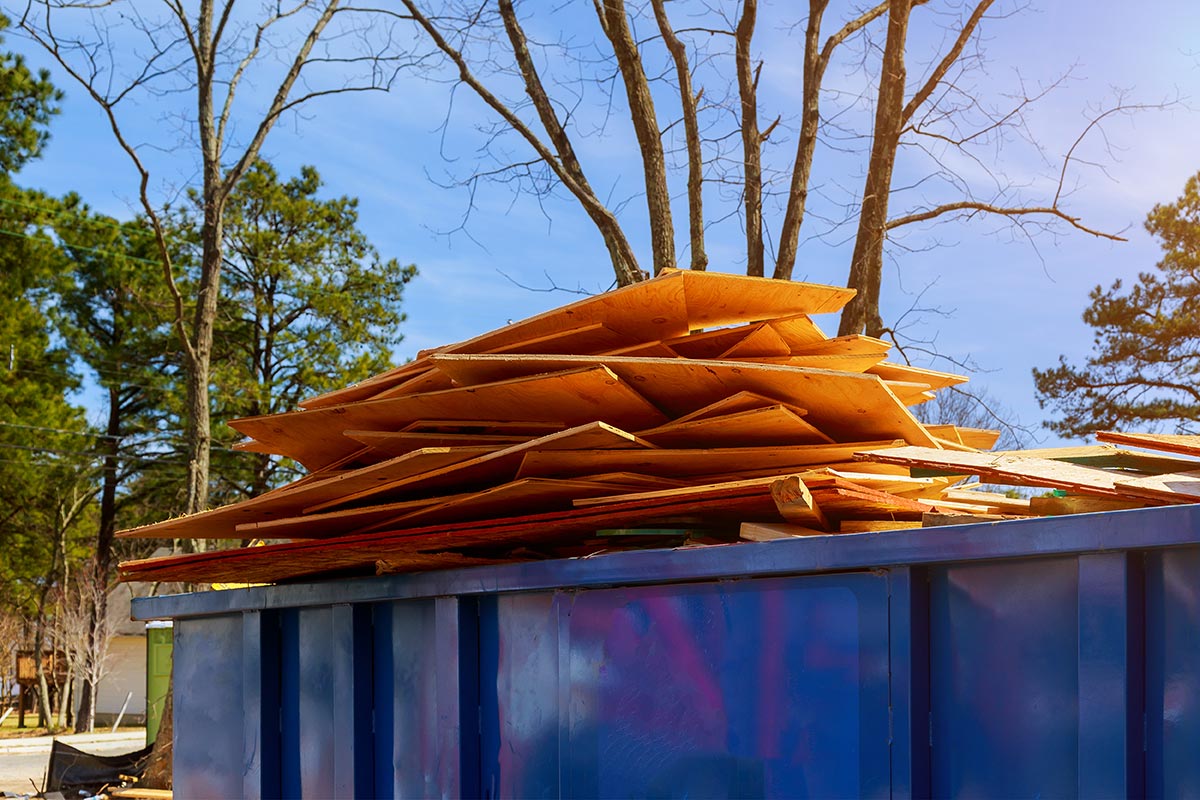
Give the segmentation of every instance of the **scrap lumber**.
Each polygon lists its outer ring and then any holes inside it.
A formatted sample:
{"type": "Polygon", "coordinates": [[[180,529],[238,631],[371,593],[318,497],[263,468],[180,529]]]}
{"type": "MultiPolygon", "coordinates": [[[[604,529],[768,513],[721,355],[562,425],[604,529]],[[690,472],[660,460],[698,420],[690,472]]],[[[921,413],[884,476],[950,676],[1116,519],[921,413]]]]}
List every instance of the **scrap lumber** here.
{"type": "Polygon", "coordinates": [[[741,447],[734,448],[630,450],[556,450],[530,451],[524,459],[517,477],[572,477],[600,470],[609,471],[618,470],[676,477],[717,476],[736,476],[750,469],[757,471],[772,470],[776,473],[833,462],[849,462],[854,453],[866,449],[877,450],[883,447],[898,447],[904,444],[903,439],[870,443],[826,444],[765,448],[741,447]]]}
{"type": "Polygon", "coordinates": [[[403,397],[230,421],[230,427],[271,446],[271,452],[295,459],[309,469],[319,468],[355,450],[360,444],[342,435],[345,430],[397,430],[405,423],[428,419],[479,420],[482,411],[510,421],[542,423],[552,419],[562,427],[589,423],[599,419],[625,430],[638,430],[666,423],[667,417],[610,370],[600,364],[548,375],[535,375],[478,386],[472,386],[403,397]]]}
{"type": "Polygon", "coordinates": [[[1098,441],[1108,443],[1174,453],[1196,457],[1200,457],[1200,435],[1125,433],[1109,431],[1102,431],[1095,434],[1098,441]]]}
{"type": "Polygon", "coordinates": [[[898,465],[938,469],[962,475],[977,475],[990,482],[1057,488],[1082,493],[1116,496],[1114,475],[1099,469],[1042,458],[940,450],[920,447],[903,447],[879,451],[858,453],[854,458],[898,465]]]}
{"type": "MultiPolygon", "coordinates": [[[[598,323],[640,342],[654,342],[688,334],[692,330],[737,324],[787,315],[828,313],[839,310],[853,295],[853,290],[798,282],[783,282],[715,272],[667,269],[654,278],[576,302],[506,326],[457,344],[437,349],[441,352],[495,353],[598,323]]],[[[402,376],[410,376],[429,363],[423,359],[349,388],[307,400],[301,405],[309,410],[365,400],[394,386],[402,376]]]]}
{"type": "Polygon", "coordinates": [[[624,383],[637,388],[637,393],[672,417],[681,416],[742,390],[761,394],[807,410],[807,420],[837,441],[874,438],[903,438],[913,444],[936,446],[931,436],[883,381],[872,375],[749,363],[684,359],[670,360],[582,356],[539,356],[513,357],[482,355],[444,354],[435,356],[435,363],[467,388],[476,385],[485,386],[558,371],[578,371],[589,367],[610,369],[624,383]]]}
{"type": "Polygon", "coordinates": [[[827,337],[810,316],[839,309],[852,293],[844,289],[729,275],[672,270],[648,281],[564,306],[456,344],[421,352],[415,361],[305,403],[304,410],[231,422],[250,438],[237,449],[292,457],[309,469],[309,475],[250,500],[120,534],[169,538],[273,539],[279,544],[127,562],[119,566],[122,580],[263,583],[467,567],[541,558],[581,557],[629,548],[695,546],[865,532],[899,535],[914,527],[1200,501],[1199,437],[1104,433],[1100,440],[1154,450],[1150,453],[1100,446],[992,453],[999,431],[920,423],[909,408],[966,379],[958,375],[887,362],[888,342],[863,336],[827,337]],[[994,483],[1053,488],[1066,496],[1015,498],[956,482],[971,474],[994,483]]]}
{"type": "Polygon", "coordinates": [[[799,537],[827,535],[831,532],[789,523],[763,523],[743,522],[739,529],[739,538],[746,541],[763,542],[794,538],[799,537]]]}
{"type": "Polygon", "coordinates": [[[812,493],[799,477],[790,476],[771,483],[771,493],[780,514],[787,522],[816,530],[827,531],[831,529],[830,523],[813,497],[812,493]]]}
{"type": "Polygon", "coordinates": [[[660,447],[718,446],[758,446],[833,443],[833,439],[783,405],[778,404],[761,408],[690,420],[673,422],[639,433],[640,437],[660,447]]]}

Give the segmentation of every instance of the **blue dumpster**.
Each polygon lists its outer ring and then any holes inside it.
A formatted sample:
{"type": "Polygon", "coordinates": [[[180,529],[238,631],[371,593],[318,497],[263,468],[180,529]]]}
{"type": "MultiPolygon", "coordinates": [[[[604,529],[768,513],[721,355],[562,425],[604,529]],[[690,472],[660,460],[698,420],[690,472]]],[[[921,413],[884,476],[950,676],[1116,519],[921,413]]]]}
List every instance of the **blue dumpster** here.
{"type": "Polygon", "coordinates": [[[134,600],[137,619],[174,619],[175,792],[177,797],[1033,797],[1200,796],[1200,506],[1183,506],[1078,516],[609,555],[359,580],[255,588],[134,600]]]}

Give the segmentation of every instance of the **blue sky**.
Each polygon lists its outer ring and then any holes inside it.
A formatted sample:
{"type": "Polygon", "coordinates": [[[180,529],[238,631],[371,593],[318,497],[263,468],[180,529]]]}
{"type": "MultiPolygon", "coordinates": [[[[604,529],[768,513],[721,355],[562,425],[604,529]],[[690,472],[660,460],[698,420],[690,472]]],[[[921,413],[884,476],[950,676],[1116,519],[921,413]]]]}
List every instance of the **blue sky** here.
{"type": "MultiPolygon", "coordinates": [[[[1001,0],[998,18],[985,22],[980,50],[987,70],[962,76],[963,88],[1001,108],[1022,83],[1028,90],[1070,73],[1068,80],[1027,113],[1027,129],[1040,150],[1017,137],[984,160],[1031,201],[1052,193],[1059,162],[1094,112],[1121,93],[1131,102],[1150,104],[1181,97],[1174,107],[1111,119],[1102,136],[1090,136],[1078,151],[1084,162],[1070,170],[1068,208],[1094,227],[1123,232],[1131,241],[1117,244],[1060,228],[1029,241],[993,218],[908,232],[901,248],[892,248],[884,287],[886,316],[893,320],[915,303],[941,312],[922,316],[908,333],[937,342],[937,350],[985,369],[971,377],[1029,426],[1041,423],[1029,369],[1087,355],[1092,335],[1079,319],[1091,288],[1153,267],[1159,252],[1140,225],[1153,203],[1172,201],[1200,164],[1200,13],[1192,0],[1165,0],[1133,9],[1126,3],[1047,0],[1018,12],[1001,0]]],[[[403,75],[388,93],[323,99],[276,127],[263,151],[285,175],[308,163],[322,172],[328,194],[360,197],[361,225],[383,254],[418,264],[421,274],[407,291],[405,338],[397,354],[402,360],[427,347],[456,341],[573,299],[571,294],[525,290],[514,283],[600,290],[611,284],[611,268],[597,233],[572,200],[559,193],[540,204],[497,185],[481,186],[465,232],[454,233],[467,207],[466,191],[442,186],[468,175],[477,163],[490,113],[464,90],[454,94],[433,75],[403,75]]],[[[127,218],[136,204],[134,175],[96,110],[63,75],[53,74],[68,95],[44,158],[26,168],[18,180],[56,194],[76,190],[97,210],[127,218]]],[[[649,262],[634,136],[616,98],[608,118],[599,111],[602,91],[584,87],[576,144],[593,185],[616,205],[644,267],[649,262]]],[[[820,223],[838,214],[838,201],[862,189],[862,157],[838,150],[857,141],[818,150],[812,216],[806,223],[796,279],[844,283],[853,229],[820,223]]],[[[800,40],[788,29],[790,4],[765,4],[755,49],[764,62],[761,103],[764,126],[778,113],[784,120],[765,157],[776,161],[793,146],[785,132],[797,114],[800,40]]],[[[182,141],[168,97],[125,108],[125,121],[149,150],[155,196],[163,201],[196,180],[195,158],[182,141]]],[[[517,7],[532,39],[547,41],[566,35],[582,50],[601,36],[585,5],[526,3],[517,7]]],[[[860,94],[870,77],[857,66],[862,44],[854,44],[830,67],[823,109],[860,128],[871,110],[860,94]]],[[[962,7],[935,0],[915,14],[909,77],[915,80],[962,7]]],[[[740,225],[735,216],[711,226],[708,241],[712,270],[743,271],[740,225]]],[[[905,151],[897,167],[897,185],[927,172],[928,163],[905,151]]],[[[244,93],[246,122],[271,86],[265,78],[244,93]]],[[[731,208],[713,183],[707,189],[712,216],[725,216],[731,208]]],[[[11,30],[6,43],[40,65],[45,59],[11,30]]],[[[924,188],[893,201],[893,212],[931,200],[924,188]]],[[[968,160],[953,163],[979,187],[992,180],[968,160]]],[[[850,12],[834,2],[826,17],[827,31],[850,12]]],[[[504,139],[498,144],[516,157],[528,157],[520,142],[504,139]]],[[[682,203],[676,209],[677,241],[687,242],[682,203]]],[[[726,61],[705,77],[714,97],[726,61]]],[[[668,94],[661,95],[660,119],[675,118],[668,94]]],[[[558,69],[552,51],[538,51],[546,70],[558,69]]],[[[677,27],[691,7],[672,2],[677,27]]],[[[683,174],[675,173],[672,189],[682,195],[683,174]]],[[[832,333],[837,319],[818,320],[832,333]]]]}

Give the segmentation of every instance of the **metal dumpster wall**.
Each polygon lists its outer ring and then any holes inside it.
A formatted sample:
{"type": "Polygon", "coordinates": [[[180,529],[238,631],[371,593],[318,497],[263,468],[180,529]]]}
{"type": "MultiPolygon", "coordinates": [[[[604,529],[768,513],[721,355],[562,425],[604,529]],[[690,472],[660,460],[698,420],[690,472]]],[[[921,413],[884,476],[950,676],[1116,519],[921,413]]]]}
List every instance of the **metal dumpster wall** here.
{"type": "Polygon", "coordinates": [[[1158,510],[1036,525],[978,526],[912,535],[904,546],[881,537],[821,546],[801,541],[721,548],[727,553],[647,553],[623,555],[626,578],[604,558],[582,579],[566,561],[515,572],[472,571],[400,582],[347,582],[162,599],[156,609],[176,615],[175,789],[179,797],[642,796],[1197,796],[1200,790],[1200,597],[1200,514],[1158,510]]]}

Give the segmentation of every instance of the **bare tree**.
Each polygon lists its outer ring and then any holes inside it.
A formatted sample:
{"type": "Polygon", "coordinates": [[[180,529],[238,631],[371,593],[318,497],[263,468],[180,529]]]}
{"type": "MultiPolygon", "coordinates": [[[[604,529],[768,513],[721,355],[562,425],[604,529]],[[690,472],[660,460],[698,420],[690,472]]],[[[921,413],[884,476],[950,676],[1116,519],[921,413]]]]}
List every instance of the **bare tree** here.
{"type": "MultiPolygon", "coordinates": [[[[708,227],[736,217],[743,227],[746,273],[792,279],[819,158],[861,159],[863,183],[840,199],[823,198],[845,217],[825,211],[817,237],[853,229],[848,285],[859,291],[841,318],[841,332],[888,333],[879,306],[885,247],[902,248],[900,233],[926,222],[993,216],[1007,219],[1024,234],[1055,225],[1109,238],[1120,238],[1088,225],[1064,209],[1069,167],[1082,159],[1050,159],[1025,125],[1024,110],[1061,84],[1062,78],[1031,92],[1023,85],[996,105],[983,99],[969,77],[986,74],[979,35],[984,25],[1022,11],[1019,5],[996,9],[995,0],[971,0],[958,6],[941,0],[882,0],[868,7],[809,0],[805,19],[791,27],[804,35],[795,60],[801,64],[798,113],[774,113],[764,102],[764,83],[772,69],[789,68],[778,47],[765,59],[758,42],[780,24],[762,18],[771,9],[753,0],[668,4],[664,1],[592,0],[600,27],[591,43],[579,31],[588,21],[572,15],[572,5],[537,12],[508,0],[500,3],[501,27],[487,6],[458,0],[403,0],[408,13],[455,68],[451,82],[469,87],[500,117],[481,151],[499,160],[467,178],[473,193],[479,180],[497,180],[545,198],[556,181],[581,203],[607,243],[619,285],[640,276],[624,227],[632,197],[603,203],[582,179],[581,138],[615,126],[632,131],[641,161],[646,224],[654,272],[674,263],[673,215],[686,209],[692,269],[708,268],[708,227]],[[1031,143],[1049,171],[1060,166],[1057,194],[1028,201],[1021,182],[1006,180],[996,154],[1002,144],[1031,143]],[[543,31],[552,15],[565,15],[560,40],[530,40],[518,21],[519,12],[538,19],[543,31]],[[857,97],[826,89],[826,77],[835,62],[850,79],[873,76],[857,97]],[[927,62],[911,52],[910,24],[920,26],[923,49],[930,31],[943,34],[944,46],[927,62]],[[534,149],[533,158],[510,157],[500,143],[507,127],[534,149]],[[542,143],[522,114],[533,108],[553,148],[542,143]],[[908,186],[893,186],[893,177],[915,169],[927,171],[908,186]],[[704,202],[704,183],[718,184],[721,203],[704,202]],[[677,173],[685,202],[676,209],[670,187],[677,173]],[[968,163],[988,186],[979,187],[955,162],[968,163]],[[838,55],[852,42],[861,54],[855,64],[838,55]],[[779,157],[783,142],[791,144],[787,157],[779,157]],[[683,154],[675,166],[667,159],[672,153],[683,154]],[[510,90],[516,81],[526,98],[510,90]]],[[[1084,136],[1108,114],[1102,111],[1085,124],[1084,136]]]]}
{"type": "Polygon", "coordinates": [[[59,641],[68,661],[71,674],[92,688],[91,692],[81,696],[76,721],[75,732],[90,732],[94,729],[96,697],[96,690],[109,669],[108,651],[113,634],[111,619],[107,613],[96,614],[97,609],[107,608],[108,585],[93,572],[83,572],[70,584],[63,587],[59,605],[58,619],[59,641]]]}
{"type": "MultiPolygon", "coordinates": [[[[228,194],[258,157],[269,134],[281,117],[320,97],[341,93],[386,90],[399,70],[413,63],[413,56],[391,53],[388,33],[369,30],[376,16],[339,0],[296,0],[290,3],[267,3],[258,19],[247,18],[232,1],[202,0],[194,10],[179,0],[160,0],[156,16],[149,16],[146,3],[118,0],[73,3],[60,0],[28,0],[20,20],[20,28],[43,48],[101,110],[118,145],[126,153],[138,176],[138,199],[155,235],[164,279],[174,301],[176,327],[186,371],[186,445],[188,461],[187,513],[203,510],[207,505],[211,439],[209,387],[214,325],[222,266],[222,222],[228,194]],[[160,102],[182,92],[191,96],[193,106],[185,121],[187,147],[179,150],[197,161],[202,205],[201,252],[193,297],[183,295],[183,268],[173,261],[163,209],[152,194],[152,150],[172,149],[176,143],[139,144],[130,131],[125,107],[142,102],[160,102]],[[259,63],[270,59],[285,65],[265,96],[256,86],[244,103],[240,95],[259,63]],[[352,52],[335,51],[325,40],[361,42],[362,47],[352,52]],[[235,129],[251,131],[244,139],[235,135],[235,129]]],[[[269,64],[260,74],[272,76],[269,64]]]]}

